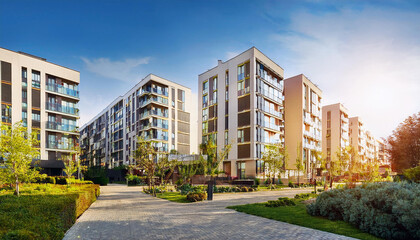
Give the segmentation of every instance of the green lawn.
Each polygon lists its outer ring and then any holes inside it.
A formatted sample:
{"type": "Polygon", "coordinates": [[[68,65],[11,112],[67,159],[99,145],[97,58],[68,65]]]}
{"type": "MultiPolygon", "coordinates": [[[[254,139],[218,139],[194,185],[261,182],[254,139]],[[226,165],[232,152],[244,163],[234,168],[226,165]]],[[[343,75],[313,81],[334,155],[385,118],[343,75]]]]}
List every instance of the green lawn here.
{"type": "Polygon", "coordinates": [[[155,195],[159,198],[164,199],[175,202],[180,203],[191,203],[186,199],[186,195],[182,195],[178,192],[167,192],[163,193],[158,193],[155,195]]]}
{"type": "Polygon", "coordinates": [[[367,233],[363,232],[357,228],[343,221],[332,221],[325,218],[320,217],[316,217],[309,215],[306,211],[306,207],[303,203],[299,203],[295,206],[288,206],[271,208],[269,207],[265,207],[263,203],[258,203],[254,204],[248,204],[244,205],[232,206],[228,207],[229,209],[233,209],[237,211],[246,213],[271,219],[289,223],[306,227],[320,230],[338,234],[360,239],[380,239],[376,237],[367,233]]]}

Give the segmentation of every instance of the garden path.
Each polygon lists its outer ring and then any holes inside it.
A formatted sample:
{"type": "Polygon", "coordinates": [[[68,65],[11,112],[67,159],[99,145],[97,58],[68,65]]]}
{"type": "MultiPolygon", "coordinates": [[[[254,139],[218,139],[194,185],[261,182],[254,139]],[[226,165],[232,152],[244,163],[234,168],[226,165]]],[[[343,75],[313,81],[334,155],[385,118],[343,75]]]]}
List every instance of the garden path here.
{"type": "Polygon", "coordinates": [[[277,221],[238,212],[225,208],[228,206],[237,205],[275,200],[279,197],[293,197],[296,193],[307,192],[311,190],[293,189],[284,189],[280,191],[263,191],[246,193],[214,194],[214,200],[194,203],[177,203],[152,197],[141,192],[141,187],[128,187],[124,185],[112,185],[101,187],[101,194],[97,201],[79,218],[75,224],[65,235],[64,240],[77,239],[122,239],[126,240],[143,239],[306,239],[352,239],[347,237],[277,221]]]}

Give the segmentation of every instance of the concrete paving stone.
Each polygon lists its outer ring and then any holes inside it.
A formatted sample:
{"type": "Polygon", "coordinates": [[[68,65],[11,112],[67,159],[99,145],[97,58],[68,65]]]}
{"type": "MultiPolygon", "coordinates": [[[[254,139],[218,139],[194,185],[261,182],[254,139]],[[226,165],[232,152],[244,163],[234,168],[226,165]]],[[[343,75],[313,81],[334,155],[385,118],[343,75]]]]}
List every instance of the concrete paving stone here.
{"type": "Polygon", "coordinates": [[[244,193],[220,194],[214,194],[214,201],[208,201],[186,204],[171,202],[166,200],[155,198],[142,192],[142,187],[128,187],[124,185],[112,184],[101,188],[101,194],[96,202],[83,214],[66,234],[64,240],[83,239],[89,240],[120,239],[128,240],[147,239],[258,239],[292,239],[296,240],[303,239],[352,239],[352,238],[277,221],[238,212],[225,208],[229,206],[275,200],[280,197],[293,197],[296,193],[308,192],[312,190],[295,189],[276,191],[264,191],[244,193]]]}

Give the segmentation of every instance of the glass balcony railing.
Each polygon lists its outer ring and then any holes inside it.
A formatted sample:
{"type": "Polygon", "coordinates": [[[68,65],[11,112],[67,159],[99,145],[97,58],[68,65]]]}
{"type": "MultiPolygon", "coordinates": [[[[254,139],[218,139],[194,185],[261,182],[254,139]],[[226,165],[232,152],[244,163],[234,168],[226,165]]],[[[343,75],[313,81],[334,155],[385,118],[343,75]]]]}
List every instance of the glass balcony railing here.
{"type": "Polygon", "coordinates": [[[165,96],[168,96],[168,91],[166,89],[162,89],[152,88],[148,87],[150,88],[142,89],[141,94],[148,93],[153,93],[165,96]]]}
{"type": "Polygon", "coordinates": [[[282,116],[281,112],[278,111],[273,108],[270,108],[265,106],[262,106],[258,108],[263,111],[271,114],[278,117],[282,117],[282,116]]]}
{"type": "Polygon", "coordinates": [[[48,102],[46,103],[47,109],[48,110],[55,111],[78,116],[79,114],[79,109],[77,108],[65,106],[62,105],[57,103],[52,103],[48,102]]]}
{"type": "Polygon", "coordinates": [[[261,126],[264,127],[276,130],[276,131],[280,131],[280,125],[277,125],[273,123],[267,122],[263,122],[261,126]]]}
{"type": "Polygon", "coordinates": [[[55,122],[51,122],[47,121],[46,124],[46,128],[49,129],[63,131],[72,132],[77,130],[78,128],[77,126],[66,124],[62,124],[55,122]]]}
{"type": "Polygon", "coordinates": [[[66,150],[74,150],[74,145],[72,144],[64,144],[59,142],[53,141],[48,141],[47,144],[47,148],[51,149],[66,150]]]}
{"type": "Polygon", "coordinates": [[[265,81],[278,88],[282,91],[283,91],[283,81],[278,82],[277,80],[270,75],[265,72],[264,70],[260,69],[260,72],[258,74],[259,77],[265,81]]]}
{"type": "Polygon", "coordinates": [[[145,140],[161,140],[168,141],[168,136],[164,134],[160,133],[155,133],[153,134],[145,134],[144,137],[145,140]]]}
{"type": "Polygon", "coordinates": [[[140,114],[140,118],[143,118],[154,115],[157,116],[163,117],[167,118],[168,117],[168,113],[166,112],[159,111],[155,110],[151,110],[144,112],[140,114]]]}
{"type": "Polygon", "coordinates": [[[62,94],[74,97],[79,98],[79,91],[68,88],[66,88],[60,84],[48,83],[47,86],[46,85],[48,91],[51,91],[62,94]]]}
{"type": "Polygon", "coordinates": [[[143,107],[147,105],[152,102],[154,102],[165,105],[168,105],[168,99],[160,97],[152,97],[148,98],[148,99],[144,101],[140,101],[140,107],[143,107]]]}
{"type": "Polygon", "coordinates": [[[250,90],[249,86],[243,89],[238,90],[238,96],[241,96],[246,94],[250,92],[250,90]]]}
{"type": "Polygon", "coordinates": [[[168,128],[168,124],[163,124],[165,123],[160,124],[156,123],[151,123],[146,125],[142,125],[140,126],[140,130],[141,130],[154,127],[157,128],[169,129],[168,128]]]}
{"type": "Polygon", "coordinates": [[[262,94],[262,95],[271,99],[278,103],[282,103],[283,99],[283,98],[273,94],[274,93],[270,93],[270,92],[263,89],[259,89],[258,92],[262,94]]]}

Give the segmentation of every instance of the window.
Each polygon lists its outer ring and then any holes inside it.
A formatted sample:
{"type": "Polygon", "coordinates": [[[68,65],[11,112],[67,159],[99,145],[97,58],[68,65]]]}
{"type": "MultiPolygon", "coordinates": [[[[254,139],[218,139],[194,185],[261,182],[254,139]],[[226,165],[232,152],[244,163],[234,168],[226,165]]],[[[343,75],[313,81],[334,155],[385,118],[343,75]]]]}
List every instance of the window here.
{"type": "Polygon", "coordinates": [[[22,80],[25,81],[26,81],[27,77],[27,69],[26,68],[22,68],[22,80]]]}
{"type": "Polygon", "coordinates": [[[40,121],[40,113],[33,112],[32,115],[32,120],[35,121],[40,121]]]}
{"type": "Polygon", "coordinates": [[[26,103],[27,95],[27,91],[26,90],[22,90],[22,99],[25,100],[26,103]]]}
{"type": "Polygon", "coordinates": [[[224,134],[225,146],[229,144],[228,134],[228,130],[227,132],[226,130],[224,134]]]}
{"type": "Polygon", "coordinates": [[[203,83],[203,95],[208,93],[209,83],[210,82],[206,81],[203,83]]]}
{"type": "Polygon", "coordinates": [[[202,119],[203,121],[207,121],[208,119],[208,108],[202,110],[202,116],[203,114],[202,119]]]}
{"type": "Polygon", "coordinates": [[[32,87],[36,88],[40,88],[40,80],[41,82],[40,76],[40,72],[36,71],[32,71],[32,87]]]}
{"type": "Polygon", "coordinates": [[[217,90],[217,78],[216,76],[213,80],[213,90],[217,90]]]}
{"type": "Polygon", "coordinates": [[[229,71],[226,71],[225,78],[225,85],[228,86],[229,84],[229,71]]]}
{"type": "Polygon", "coordinates": [[[2,122],[7,123],[11,123],[12,110],[11,106],[3,104],[2,105],[2,122]]]}
{"type": "Polygon", "coordinates": [[[243,78],[244,80],[245,65],[240,65],[242,66],[238,66],[238,81],[242,80],[243,78]]]}
{"type": "Polygon", "coordinates": [[[206,96],[203,96],[203,108],[208,106],[208,95],[204,95],[206,96]]]}
{"type": "Polygon", "coordinates": [[[240,130],[238,130],[238,141],[237,139],[238,143],[243,143],[244,141],[244,130],[242,129],[240,130]]]}
{"type": "Polygon", "coordinates": [[[256,163],[256,174],[259,174],[264,173],[264,161],[262,160],[257,160],[256,163]]]}

